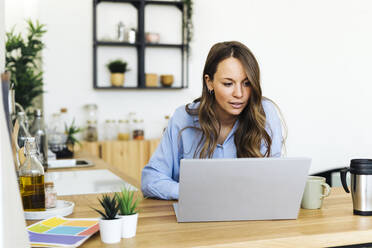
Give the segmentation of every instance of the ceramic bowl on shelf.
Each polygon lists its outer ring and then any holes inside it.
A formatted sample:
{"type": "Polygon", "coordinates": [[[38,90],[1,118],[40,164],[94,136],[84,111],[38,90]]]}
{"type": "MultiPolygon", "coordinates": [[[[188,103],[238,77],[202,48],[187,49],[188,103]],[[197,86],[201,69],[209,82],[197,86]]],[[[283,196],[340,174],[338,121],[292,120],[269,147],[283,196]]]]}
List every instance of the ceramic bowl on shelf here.
{"type": "Polygon", "coordinates": [[[161,83],[163,86],[164,87],[169,87],[173,84],[174,80],[174,76],[171,74],[164,74],[166,75],[161,75],[160,78],[161,83]]]}
{"type": "Polygon", "coordinates": [[[160,34],[158,33],[150,32],[146,32],[145,37],[147,43],[159,43],[160,39],[160,34]]]}

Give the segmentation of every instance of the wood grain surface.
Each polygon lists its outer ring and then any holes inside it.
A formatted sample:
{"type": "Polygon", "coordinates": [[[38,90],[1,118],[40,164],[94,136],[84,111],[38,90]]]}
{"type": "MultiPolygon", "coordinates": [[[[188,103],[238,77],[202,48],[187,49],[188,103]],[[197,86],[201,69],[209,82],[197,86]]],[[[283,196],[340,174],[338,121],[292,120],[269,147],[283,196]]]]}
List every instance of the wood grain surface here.
{"type": "MultiPolygon", "coordinates": [[[[82,247],[284,247],[322,247],[372,242],[372,217],[355,216],[352,212],[352,203],[350,194],[345,193],[342,188],[333,188],[330,196],[324,200],[323,208],[319,210],[309,210],[301,209],[297,220],[253,221],[218,222],[190,223],[177,223],[172,205],[173,201],[167,201],[148,199],[144,199],[140,205],[140,211],[136,237],[129,239],[122,239],[120,243],[111,245],[105,245],[101,241],[98,233],[85,242],[82,247]]],[[[75,202],[75,209],[73,214],[67,217],[98,217],[97,213],[93,211],[91,207],[99,208],[96,194],[90,195],[65,196],[58,198],[75,202]]],[[[139,187],[138,182],[100,160],[94,160],[98,168],[106,168],[139,187]]]]}
{"type": "Polygon", "coordinates": [[[148,162],[153,153],[156,149],[161,139],[151,139],[149,140],[140,140],[118,141],[111,141],[89,142],[82,142],[82,146],[80,147],[80,151],[102,159],[107,163],[129,176],[139,181],[141,180],[141,173],[143,168],[148,162]]]}

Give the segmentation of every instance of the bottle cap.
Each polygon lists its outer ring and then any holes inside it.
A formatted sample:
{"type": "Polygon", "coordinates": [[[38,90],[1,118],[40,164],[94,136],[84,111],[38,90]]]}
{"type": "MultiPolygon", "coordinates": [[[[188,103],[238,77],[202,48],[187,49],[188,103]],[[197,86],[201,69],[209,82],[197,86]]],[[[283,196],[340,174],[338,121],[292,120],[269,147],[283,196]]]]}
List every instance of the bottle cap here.
{"type": "Polygon", "coordinates": [[[41,109],[35,109],[34,113],[35,117],[41,117],[42,116],[42,112],[41,109]]]}

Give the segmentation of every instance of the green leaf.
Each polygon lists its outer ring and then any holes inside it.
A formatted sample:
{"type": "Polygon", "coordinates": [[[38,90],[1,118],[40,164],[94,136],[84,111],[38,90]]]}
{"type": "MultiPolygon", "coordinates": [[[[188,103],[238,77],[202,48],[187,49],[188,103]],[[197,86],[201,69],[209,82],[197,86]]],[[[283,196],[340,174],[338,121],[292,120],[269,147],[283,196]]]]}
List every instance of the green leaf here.
{"type": "Polygon", "coordinates": [[[41,39],[43,35],[46,32],[45,25],[40,24],[37,20],[34,24],[31,20],[28,20],[28,34],[26,39],[23,39],[20,33],[16,34],[14,26],[10,31],[6,33],[6,69],[11,72],[11,83],[12,87],[15,91],[15,100],[26,109],[33,105],[34,98],[44,93],[43,88],[43,75],[41,65],[41,51],[45,46],[41,39]]]}
{"type": "Polygon", "coordinates": [[[140,198],[136,196],[134,191],[129,190],[129,188],[123,188],[120,193],[117,193],[116,196],[119,202],[119,210],[121,215],[130,215],[134,214],[138,212],[138,205],[140,201],[140,198]]]}
{"type": "Polygon", "coordinates": [[[103,194],[101,199],[98,199],[100,203],[104,210],[104,212],[98,210],[93,208],[95,210],[99,213],[100,213],[103,218],[106,219],[116,219],[116,216],[119,210],[119,205],[117,201],[115,196],[111,197],[109,195],[105,194],[103,194]]]}

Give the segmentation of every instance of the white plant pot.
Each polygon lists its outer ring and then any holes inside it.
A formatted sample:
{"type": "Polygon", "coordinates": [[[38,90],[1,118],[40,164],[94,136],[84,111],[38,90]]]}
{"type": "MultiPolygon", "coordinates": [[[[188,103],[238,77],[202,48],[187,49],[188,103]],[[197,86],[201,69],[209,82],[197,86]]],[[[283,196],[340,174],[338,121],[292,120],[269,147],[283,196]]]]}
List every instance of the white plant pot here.
{"type": "Polygon", "coordinates": [[[138,217],[138,213],[131,215],[119,215],[122,221],[122,233],[121,237],[124,238],[131,238],[135,236],[136,234],[137,225],[138,217]]]}
{"type": "Polygon", "coordinates": [[[118,219],[110,220],[99,219],[100,234],[102,242],[105,243],[109,244],[116,243],[120,242],[121,238],[122,228],[122,220],[123,219],[119,218],[118,219]]]}

